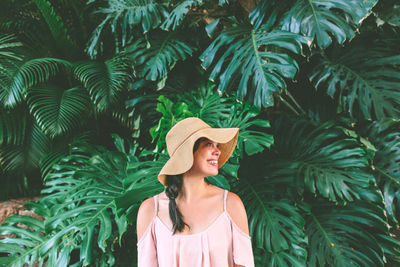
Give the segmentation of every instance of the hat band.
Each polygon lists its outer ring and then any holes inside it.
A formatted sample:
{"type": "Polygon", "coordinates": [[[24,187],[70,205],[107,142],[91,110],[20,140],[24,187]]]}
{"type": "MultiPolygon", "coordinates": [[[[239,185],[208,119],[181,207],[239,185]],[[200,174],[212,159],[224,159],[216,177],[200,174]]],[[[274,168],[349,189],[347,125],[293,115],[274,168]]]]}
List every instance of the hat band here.
{"type": "Polygon", "coordinates": [[[180,146],[184,143],[192,136],[198,132],[205,129],[210,128],[211,128],[211,127],[207,125],[206,127],[199,129],[193,132],[187,137],[178,145],[170,156],[171,157],[173,156],[180,146]]]}

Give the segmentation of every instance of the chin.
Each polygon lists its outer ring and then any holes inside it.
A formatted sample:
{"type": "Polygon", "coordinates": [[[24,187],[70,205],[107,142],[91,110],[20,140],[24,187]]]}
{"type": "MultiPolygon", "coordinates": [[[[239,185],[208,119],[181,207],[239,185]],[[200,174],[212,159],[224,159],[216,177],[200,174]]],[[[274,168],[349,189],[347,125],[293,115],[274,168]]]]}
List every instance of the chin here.
{"type": "Polygon", "coordinates": [[[210,176],[214,176],[218,175],[218,171],[214,172],[210,172],[205,176],[209,177],[210,176]]]}

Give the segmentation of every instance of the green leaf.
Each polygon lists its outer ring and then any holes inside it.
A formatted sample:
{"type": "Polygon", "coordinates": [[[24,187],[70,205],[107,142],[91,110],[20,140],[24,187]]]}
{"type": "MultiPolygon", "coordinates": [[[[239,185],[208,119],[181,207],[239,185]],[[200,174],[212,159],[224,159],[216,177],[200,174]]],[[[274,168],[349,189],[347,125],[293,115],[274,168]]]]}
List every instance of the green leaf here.
{"type": "Polygon", "coordinates": [[[241,159],[243,157],[245,152],[248,155],[253,155],[263,151],[266,148],[270,148],[274,141],[274,137],[270,134],[266,133],[266,128],[270,127],[269,121],[256,118],[260,113],[259,109],[247,103],[235,102],[231,107],[231,113],[228,119],[223,120],[215,124],[219,126],[217,127],[226,128],[236,127],[239,128],[239,135],[237,143],[238,149],[234,151],[234,155],[238,155],[241,159]]]}
{"type": "Polygon", "coordinates": [[[363,130],[363,134],[367,137],[370,142],[375,145],[377,149],[373,162],[373,167],[377,180],[378,185],[383,194],[385,202],[385,209],[389,219],[389,221],[395,228],[399,224],[400,218],[400,164],[400,132],[399,121],[392,119],[385,119],[380,121],[376,121],[370,124],[367,129],[363,130]]]}
{"type": "Polygon", "coordinates": [[[108,0],[104,1],[96,0],[91,0],[88,4],[96,5],[96,13],[104,14],[106,16],[93,32],[89,42],[87,51],[92,58],[98,54],[98,50],[102,47],[100,36],[104,33],[106,26],[110,26],[112,32],[116,37],[116,47],[125,46],[128,42],[132,40],[133,33],[137,31],[137,25],[141,25],[142,31],[144,33],[159,26],[164,18],[168,16],[168,13],[162,4],[152,0],[108,0]],[[106,3],[107,7],[99,7],[102,2],[106,3]]]}
{"type": "Polygon", "coordinates": [[[200,58],[203,61],[202,66],[207,69],[214,61],[215,65],[210,75],[209,79],[218,82],[218,89],[222,91],[228,91],[233,87],[237,87],[237,96],[240,100],[247,96],[257,107],[267,107],[273,105],[273,93],[279,93],[287,88],[284,78],[294,78],[298,68],[297,62],[292,58],[291,53],[297,54],[301,54],[302,44],[307,44],[307,38],[289,32],[276,30],[269,32],[263,26],[258,30],[254,30],[250,27],[242,25],[225,29],[211,44],[203,53],[200,58]],[[222,56],[217,60],[217,53],[220,54],[221,49],[223,52],[222,56]]]}
{"type": "Polygon", "coordinates": [[[369,15],[374,4],[377,3],[377,0],[370,1],[366,5],[364,1],[354,0],[337,0],[333,1],[329,0],[299,0],[295,4],[285,16],[282,20],[282,29],[297,33],[301,33],[311,37],[316,40],[317,45],[322,48],[328,47],[332,42],[332,35],[340,45],[347,39],[352,39],[355,35],[355,29],[365,17],[369,15]]]}
{"type": "Polygon", "coordinates": [[[57,74],[62,71],[68,71],[72,65],[68,61],[54,58],[37,58],[24,63],[13,75],[10,81],[10,84],[4,85],[4,87],[0,89],[0,99],[4,106],[9,107],[14,107],[21,102],[24,98],[27,89],[47,81],[53,77],[57,74]]]}
{"type": "MultiPolygon", "coordinates": [[[[279,169],[285,168],[285,172],[276,175],[286,177],[294,177],[297,185],[297,190],[301,191],[302,186],[308,191],[314,194],[318,194],[332,201],[351,201],[364,197],[359,193],[369,188],[369,184],[375,182],[374,177],[363,170],[368,164],[365,151],[356,140],[345,135],[341,127],[337,126],[331,121],[326,122],[319,125],[314,125],[306,120],[297,118],[294,121],[287,118],[281,118],[273,127],[278,130],[274,135],[276,139],[273,150],[282,156],[279,161],[279,169]]],[[[275,158],[278,156],[273,153],[271,157],[275,158]]]]}
{"type": "Polygon", "coordinates": [[[200,0],[187,0],[179,2],[178,3],[170,13],[161,26],[162,29],[167,30],[175,30],[181,23],[184,18],[191,8],[202,5],[204,1],[200,0]]]}
{"type": "Polygon", "coordinates": [[[259,1],[257,5],[249,14],[249,19],[252,25],[253,24],[255,29],[258,29],[262,25],[268,29],[272,29],[273,25],[275,25],[278,20],[281,16],[283,12],[284,12],[294,5],[295,1],[290,0],[288,1],[267,1],[259,1]]]}
{"type": "Polygon", "coordinates": [[[385,263],[383,246],[393,245],[390,249],[391,253],[398,253],[400,246],[399,242],[388,236],[388,230],[384,214],[383,208],[375,204],[362,201],[358,201],[350,203],[345,206],[337,206],[331,203],[319,200],[312,200],[312,209],[307,219],[306,230],[309,240],[309,257],[308,266],[383,266],[385,263]],[[381,235],[384,235],[386,239],[382,240],[381,235]]]}
{"type": "Polygon", "coordinates": [[[166,146],[165,142],[165,138],[169,130],[179,121],[185,118],[193,116],[189,109],[187,104],[183,102],[180,102],[176,104],[161,94],[158,99],[159,103],[157,104],[157,108],[156,110],[162,114],[162,116],[157,125],[152,127],[150,130],[150,134],[152,137],[153,142],[156,141],[156,151],[163,152],[166,146]]]}
{"type": "Polygon", "coordinates": [[[288,199],[282,196],[278,199],[275,199],[276,193],[267,179],[261,179],[254,177],[241,177],[237,183],[234,183],[233,192],[237,192],[244,204],[248,215],[250,236],[251,236],[254,246],[258,248],[263,248],[273,262],[299,263],[295,266],[305,266],[305,262],[307,255],[305,248],[307,242],[303,228],[305,224],[298,207],[288,199]]]}
{"type": "Polygon", "coordinates": [[[73,42],[71,38],[68,34],[65,26],[61,19],[56,13],[50,1],[44,0],[34,0],[34,4],[35,3],[42,14],[53,36],[54,41],[56,42],[59,48],[63,51],[65,55],[69,55],[73,54],[77,55],[79,53],[77,45],[73,42]]]}
{"type": "Polygon", "coordinates": [[[101,112],[108,110],[110,107],[118,102],[118,98],[121,92],[126,88],[128,81],[130,78],[128,61],[122,57],[117,56],[104,62],[95,62],[93,61],[80,63],[75,66],[74,71],[74,75],[84,86],[88,91],[91,99],[96,106],[97,110],[101,112]]]}
{"type": "Polygon", "coordinates": [[[168,73],[174,66],[177,61],[184,60],[193,53],[194,49],[186,43],[170,33],[161,32],[158,34],[151,35],[149,40],[139,39],[135,42],[127,47],[126,51],[132,60],[134,60],[139,67],[140,73],[139,72],[140,77],[144,77],[148,80],[155,81],[166,77],[168,73]]]}
{"type": "Polygon", "coordinates": [[[231,100],[221,96],[217,92],[213,92],[214,85],[209,84],[202,84],[196,89],[178,96],[178,101],[182,102],[187,104],[189,109],[193,114],[195,116],[201,119],[207,123],[211,125],[218,121],[222,119],[228,119],[231,114],[231,100]]]}
{"type": "Polygon", "coordinates": [[[316,65],[309,75],[309,79],[317,89],[325,88],[330,96],[339,98],[344,110],[350,113],[351,116],[362,116],[367,119],[375,118],[380,119],[387,117],[399,117],[400,111],[400,93],[397,88],[400,86],[400,74],[398,68],[400,64],[400,57],[396,55],[397,47],[394,40],[376,41],[371,41],[371,36],[367,35],[352,42],[346,49],[336,48],[316,65]]]}
{"type": "Polygon", "coordinates": [[[31,121],[30,116],[27,115],[26,110],[20,109],[9,111],[4,111],[0,110],[0,160],[2,169],[7,172],[16,171],[23,175],[23,173],[32,171],[32,167],[37,168],[41,160],[50,149],[50,140],[41,130],[37,124],[31,121]]]}
{"type": "Polygon", "coordinates": [[[67,133],[79,125],[81,120],[82,113],[87,109],[88,103],[88,98],[86,92],[80,87],[71,88],[66,90],[60,90],[60,88],[54,87],[47,87],[43,88],[34,88],[29,90],[27,100],[30,110],[43,132],[53,138],[56,136],[67,133]]]}

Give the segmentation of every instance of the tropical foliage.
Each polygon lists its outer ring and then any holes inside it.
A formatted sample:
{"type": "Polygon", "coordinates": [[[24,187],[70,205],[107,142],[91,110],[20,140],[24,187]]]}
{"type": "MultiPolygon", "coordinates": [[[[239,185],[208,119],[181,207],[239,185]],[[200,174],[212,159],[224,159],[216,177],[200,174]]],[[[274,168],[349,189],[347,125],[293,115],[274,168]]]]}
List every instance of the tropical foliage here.
{"type": "Polygon", "coordinates": [[[136,266],[136,241],[135,222],[138,209],[143,200],[162,191],[163,187],[155,178],[168,158],[165,147],[165,135],[176,122],[195,115],[215,127],[239,127],[240,133],[236,150],[217,176],[207,178],[211,183],[237,193],[246,207],[256,266],[400,266],[400,240],[393,235],[399,230],[400,192],[400,113],[399,6],[394,0],[246,1],[67,0],[60,1],[46,0],[6,0],[0,12],[0,194],[2,199],[23,195],[42,194],[39,202],[27,204],[41,219],[17,215],[9,217],[0,229],[0,266],[136,266]]]}

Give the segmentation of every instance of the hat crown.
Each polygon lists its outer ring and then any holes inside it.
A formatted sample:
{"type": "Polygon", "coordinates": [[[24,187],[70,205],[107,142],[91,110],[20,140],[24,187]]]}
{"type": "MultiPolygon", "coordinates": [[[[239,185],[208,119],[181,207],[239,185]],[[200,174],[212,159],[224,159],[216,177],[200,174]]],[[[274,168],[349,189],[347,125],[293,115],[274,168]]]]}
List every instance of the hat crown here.
{"type": "Polygon", "coordinates": [[[199,118],[191,117],[192,118],[187,118],[179,122],[170,129],[166,136],[166,141],[168,153],[171,157],[180,145],[191,136],[198,131],[207,128],[212,128],[199,118]]]}

